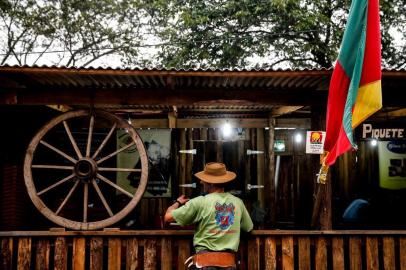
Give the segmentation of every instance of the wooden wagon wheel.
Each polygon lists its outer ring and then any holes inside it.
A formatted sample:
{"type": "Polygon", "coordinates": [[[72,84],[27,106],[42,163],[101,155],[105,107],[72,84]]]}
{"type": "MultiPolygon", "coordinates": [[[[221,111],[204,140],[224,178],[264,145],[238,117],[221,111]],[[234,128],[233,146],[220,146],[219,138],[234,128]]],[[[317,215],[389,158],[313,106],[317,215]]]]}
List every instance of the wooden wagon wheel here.
{"type": "Polygon", "coordinates": [[[53,119],[44,126],[40,130],[34,137],[29,145],[25,155],[24,170],[25,183],[30,197],[37,209],[50,220],[61,226],[77,230],[91,230],[109,226],[117,222],[127,215],[134,208],[141,198],[146,188],[148,175],[148,158],[143,142],[132,126],[126,121],[106,111],[94,110],[90,114],[88,110],[67,112],[53,119]],[[115,157],[120,153],[131,148],[138,158],[142,168],[125,168],[109,167],[103,164],[114,161],[111,157],[115,157]],[[107,177],[106,174],[115,174],[123,172],[139,174],[138,186],[131,193],[127,190],[107,177]],[[103,191],[109,190],[110,197],[119,196],[126,197],[129,202],[120,209],[113,209],[103,191]],[[90,193],[100,206],[97,213],[104,212],[104,216],[100,219],[90,217],[89,210],[96,211],[89,208],[90,193]],[[66,140],[65,148],[48,141],[51,131],[59,130],[58,136],[66,140]],[[76,211],[77,218],[66,217],[62,215],[69,201],[82,211],[76,211]],[[49,162],[39,161],[36,154],[39,150],[43,152],[52,152],[45,154],[57,156],[49,162]],[[83,123],[80,130],[83,138],[78,144],[77,136],[70,127],[77,123],[83,123]],[[62,197],[53,207],[49,207],[44,199],[48,195],[62,197]],[[128,136],[123,146],[115,146],[118,133],[128,136]],[[92,140],[96,135],[96,131],[102,129],[106,132],[97,134],[100,138],[99,143],[92,140]],[[60,174],[46,183],[42,180],[54,174],[60,174]],[[33,175],[42,173],[43,179],[36,179],[33,175]],[[113,150],[105,150],[107,144],[110,145],[114,144],[113,150]],[[78,199],[72,200],[74,192],[78,199]],[[57,159],[60,163],[55,165],[57,159]],[[79,192],[81,186],[83,193],[79,192]]]}

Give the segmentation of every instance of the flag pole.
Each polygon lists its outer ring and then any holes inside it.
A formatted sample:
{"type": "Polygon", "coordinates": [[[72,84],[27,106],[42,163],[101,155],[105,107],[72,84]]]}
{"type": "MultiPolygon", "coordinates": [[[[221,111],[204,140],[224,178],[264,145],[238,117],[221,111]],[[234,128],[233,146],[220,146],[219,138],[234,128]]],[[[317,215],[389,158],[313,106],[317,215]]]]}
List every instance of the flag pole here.
{"type": "MultiPolygon", "coordinates": [[[[313,208],[311,223],[311,227],[315,228],[317,225],[318,218],[320,217],[320,210],[322,202],[322,191],[327,189],[327,185],[326,184],[329,166],[325,163],[328,152],[325,151],[324,153],[320,155],[320,169],[318,174],[316,174],[317,178],[316,183],[316,188],[317,190],[315,194],[315,199],[314,203],[313,208]]],[[[327,183],[329,185],[332,183],[327,183]]]]}

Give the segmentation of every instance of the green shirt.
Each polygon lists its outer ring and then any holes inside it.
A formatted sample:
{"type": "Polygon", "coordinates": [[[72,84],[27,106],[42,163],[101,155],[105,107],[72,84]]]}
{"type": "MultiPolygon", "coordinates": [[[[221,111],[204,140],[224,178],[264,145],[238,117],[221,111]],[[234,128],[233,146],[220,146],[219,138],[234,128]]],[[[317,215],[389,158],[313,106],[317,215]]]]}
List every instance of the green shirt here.
{"type": "Polygon", "coordinates": [[[203,250],[221,251],[222,250],[232,250],[237,251],[240,239],[240,230],[251,231],[253,227],[252,221],[241,199],[238,198],[229,193],[211,193],[205,196],[201,196],[191,199],[183,206],[172,211],[172,214],[177,223],[183,226],[197,223],[197,227],[194,236],[193,244],[197,252],[203,250]]]}

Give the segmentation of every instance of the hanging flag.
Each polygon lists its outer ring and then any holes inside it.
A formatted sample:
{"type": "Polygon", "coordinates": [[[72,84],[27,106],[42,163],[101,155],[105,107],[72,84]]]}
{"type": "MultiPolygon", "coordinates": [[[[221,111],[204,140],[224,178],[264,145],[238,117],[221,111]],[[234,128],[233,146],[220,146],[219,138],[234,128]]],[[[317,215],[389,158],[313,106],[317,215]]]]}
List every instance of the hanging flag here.
{"type": "Polygon", "coordinates": [[[326,136],[324,148],[326,154],[323,164],[327,166],[333,164],[338,156],[344,153],[352,148],[356,148],[353,138],[353,129],[363,121],[382,107],[381,80],[381,45],[380,30],[379,7],[379,0],[353,0],[351,6],[347,23],[342,42],[339,55],[331,79],[329,90],[327,109],[326,136]]]}

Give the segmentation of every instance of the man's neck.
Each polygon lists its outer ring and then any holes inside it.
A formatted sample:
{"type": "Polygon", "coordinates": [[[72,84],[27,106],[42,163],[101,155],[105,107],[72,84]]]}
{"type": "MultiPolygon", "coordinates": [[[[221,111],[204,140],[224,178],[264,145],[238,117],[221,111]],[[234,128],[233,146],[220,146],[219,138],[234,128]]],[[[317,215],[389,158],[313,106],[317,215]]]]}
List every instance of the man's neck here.
{"type": "Polygon", "coordinates": [[[214,188],[210,188],[209,193],[224,193],[224,188],[216,188],[212,187],[214,188]]]}

